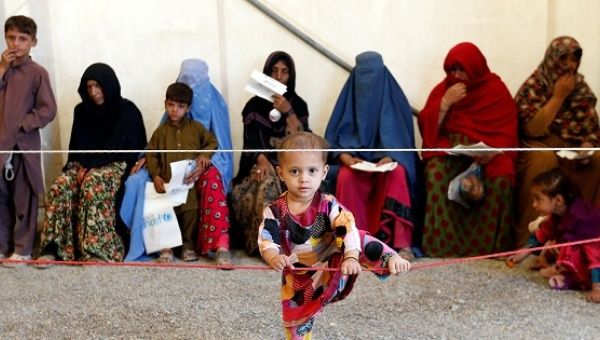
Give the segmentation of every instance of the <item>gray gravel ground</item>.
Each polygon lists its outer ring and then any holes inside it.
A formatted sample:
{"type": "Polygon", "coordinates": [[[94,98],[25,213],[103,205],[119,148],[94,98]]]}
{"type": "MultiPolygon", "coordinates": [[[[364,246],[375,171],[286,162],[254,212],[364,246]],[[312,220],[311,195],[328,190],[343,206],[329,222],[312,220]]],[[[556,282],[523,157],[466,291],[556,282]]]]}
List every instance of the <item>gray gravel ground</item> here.
{"type": "MultiPolygon", "coordinates": [[[[192,269],[77,267],[56,266],[45,270],[25,266],[16,269],[0,268],[0,338],[5,339],[221,339],[283,339],[283,333],[280,325],[279,274],[267,271],[192,269]]],[[[472,263],[413,271],[385,282],[380,282],[370,273],[362,273],[351,295],[345,300],[327,307],[316,323],[314,339],[496,339],[600,339],[600,305],[587,303],[582,292],[551,290],[538,275],[523,268],[507,269],[501,261],[487,260],[472,263]]],[[[263,264],[257,259],[248,258],[239,253],[235,253],[235,263],[245,265],[263,264]]]]}

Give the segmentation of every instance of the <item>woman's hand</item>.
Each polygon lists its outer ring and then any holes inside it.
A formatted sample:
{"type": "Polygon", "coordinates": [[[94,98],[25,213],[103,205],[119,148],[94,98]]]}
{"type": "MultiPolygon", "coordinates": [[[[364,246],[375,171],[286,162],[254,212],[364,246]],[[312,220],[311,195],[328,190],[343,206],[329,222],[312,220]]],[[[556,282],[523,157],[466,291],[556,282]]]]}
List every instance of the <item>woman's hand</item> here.
{"type": "Polygon", "coordinates": [[[274,108],[283,113],[289,112],[291,110],[291,106],[287,100],[284,96],[277,94],[272,95],[273,100],[273,104],[274,108]]]}
{"type": "Polygon", "coordinates": [[[269,173],[270,174],[274,174],[275,172],[274,168],[270,161],[268,159],[264,154],[260,154],[257,158],[257,165],[255,173],[256,179],[258,181],[263,181],[269,173]]]}
{"type": "Polygon", "coordinates": [[[164,185],[165,183],[163,178],[157,175],[158,176],[154,176],[153,181],[154,187],[156,192],[159,193],[165,193],[166,191],[164,185]]]}
{"type": "Polygon", "coordinates": [[[569,73],[558,78],[554,85],[554,90],[553,95],[557,96],[561,101],[568,97],[571,92],[575,89],[576,81],[576,75],[569,73]]]}
{"type": "Polygon", "coordinates": [[[357,163],[359,163],[363,161],[363,160],[357,157],[355,157],[350,154],[346,153],[342,153],[341,155],[340,153],[339,159],[342,164],[348,167],[357,163]]]}
{"type": "Polygon", "coordinates": [[[142,157],[135,163],[130,172],[131,176],[132,175],[136,173],[144,167],[145,167],[146,163],[146,158],[144,157],[142,157]]]}
{"type": "Polygon", "coordinates": [[[382,159],[377,162],[377,166],[379,166],[389,163],[393,162],[393,160],[389,157],[385,156],[387,157],[383,157],[382,159]]]}
{"type": "Polygon", "coordinates": [[[303,126],[302,124],[297,117],[295,113],[290,113],[286,119],[286,123],[287,129],[286,129],[288,133],[292,133],[299,132],[303,130],[303,126]]]}
{"type": "Polygon", "coordinates": [[[451,106],[465,97],[466,97],[467,93],[467,89],[465,84],[463,83],[456,83],[448,88],[442,99],[449,107],[451,106]]]}

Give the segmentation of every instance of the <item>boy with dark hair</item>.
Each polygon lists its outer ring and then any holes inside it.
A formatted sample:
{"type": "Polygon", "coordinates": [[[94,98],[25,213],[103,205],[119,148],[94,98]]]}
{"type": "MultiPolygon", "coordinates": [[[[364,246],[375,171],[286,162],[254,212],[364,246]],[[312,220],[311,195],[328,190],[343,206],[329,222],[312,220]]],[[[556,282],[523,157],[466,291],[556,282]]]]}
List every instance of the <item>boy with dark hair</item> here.
{"type": "Polygon", "coordinates": [[[31,18],[24,16],[12,16],[5,21],[5,38],[7,47],[2,53],[0,59],[0,151],[0,166],[3,170],[0,179],[0,259],[11,254],[8,259],[18,261],[30,260],[37,223],[38,205],[39,196],[44,190],[41,162],[41,155],[37,153],[27,154],[11,153],[11,151],[42,149],[39,130],[55,118],[56,110],[56,103],[50,84],[48,73],[43,67],[33,61],[30,56],[30,51],[37,43],[37,26],[31,18]]]}
{"type": "MultiPolygon", "coordinates": [[[[203,125],[191,119],[188,114],[194,93],[185,83],[174,83],[167,87],[165,105],[168,119],[155,130],[148,145],[148,151],[146,155],[148,171],[153,182],[156,191],[160,193],[165,192],[165,185],[171,178],[170,163],[187,159],[196,159],[196,168],[187,176],[186,183],[195,182],[211,165],[210,159],[213,153],[184,152],[170,153],[151,152],[155,150],[215,150],[217,146],[217,140],[203,125]]],[[[186,203],[175,208],[177,217],[182,234],[183,243],[181,256],[184,261],[191,261],[199,259],[194,250],[195,241],[198,230],[198,199],[197,192],[194,188],[189,190],[186,203]]],[[[173,256],[172,249],[163,249],[160,253],[159,262],[173,262],[173,256]]]]}

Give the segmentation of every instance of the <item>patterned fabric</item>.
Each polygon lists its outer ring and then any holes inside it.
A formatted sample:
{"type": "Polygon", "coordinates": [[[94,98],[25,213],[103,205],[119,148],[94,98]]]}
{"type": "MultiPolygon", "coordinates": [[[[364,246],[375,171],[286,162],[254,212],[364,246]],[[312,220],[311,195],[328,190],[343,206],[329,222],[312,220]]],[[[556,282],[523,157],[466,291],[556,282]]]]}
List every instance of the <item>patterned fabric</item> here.
{"type": "MultiPolygon", "coordinates": [[[[449,182],[458,175],[469,167],[473,160],[466,157],[437,156],[428,160],[426,167],[426,189],[427,197],[423,243],[423,249],[426,254],[433,257],[460,256],[487,254],[510,249],[511,245],[511,229],[513,224],[512,195],[511,183],[507,177],[483,177],[485,192],[484,201],[468,210],[458,203],[448,200],[447,195],[449,182]]],[[[466,138],[454,136],[455,143],[470,144],[466,138]]]]}
{"type": "Polygon", "coordinates": [[[365,230],[396,250],[403,248],[409,248],[411,244],[413,231],[413,216],[407,178],[404,168],[399,164],[393,171],[382,173],[361,171],[342,166],[339,171],[336,191],[339,201],[354,214],[359,230],[365,230]]]}
{"type": "Polygon", "coordinates": [[[221,175],[215,166],[211,166],[202,175],[196,184],[199,200],[199,230],[197,244],[197,252],[205,256],[210,250],[215,251],[219,248],[229,249],[229,210],[226,198],[226,194],[221,175]]]}
{"type": "MultiPolygon", "coordinates": [[[[264,210],[264,219],[259,231],[259,248],[261,252],[271,249],[278,249],[280,253],[290,257],[295,267],[311,267],[340,268],[343,253],[353,250],[360,250],[359,263],[368,268],[387,268],[388,262],[395,252],[377,239],[357,230],[351,213],[340,205],[333,196],[317,193],[310,207],[302,215],[296,216],[287,209],[287,197],[285,193],[264,210]]],[[[321,312],[325,305],[344,299],[351,291],[357,275],[344,275],[339,271],[311,271],[305,272],[284,270],[281,293],[283,313],[283,321],[287,336],[294,339],[310,336],[315,317],[321,312]]],[[[376,274],[382,279],[387,278],[386,274],[376,274]]]]}
{"type": "Polygon", "coordinates": [[[263,181],[256,181],[256,165],[252,170],[250,176],[246,177],[242,182],[234,187],[231,196],[232,217],[236,223],[231,224],[236,227],[233,232],[235,239],[239,241],[243,241],[243,246],[248,254],[252,255],[256,253],[258,249],[257,243],[258,231],[258,227],[262,220],[262,215],[264,208],[278,197],[282,192],[281,182],[275,174],[270,175],[266,175],[263,181]]]}
{"type": "Polygon", "coordinates": [[[87,260],[94,256],[107,261],[122,261],[124,254],[123,244],[115,229],[116,220],[115,211],[115,195],[121,183],[121,178],[126,167],[126,162],[115,162],[103,167],[89,170],[80,185],[77,181],[77,174],[82,167],[79,163],[69,162],[66,166],[63,174],[56,178],[46,197],[46,209],[41,238],[41,250],[54,243],[56,247],[58,257],[64,260],[87,260]]]}
{"type": "MultiPolygon", "coordinates": [[[[580,199],[576,199],[571,205],[566,213],[562,216],[553,215],[540,225],[539,229],[535,231],[534,235],[536,240],[542,244],[548,241],[554,240],[560,243],[565,242],[578,241],[600,237],[600,209],[594,207],[590,204],[580,199]]],[[[562,274],[567,278],[568,288],[577,289],[587,289],[591,288],[591,283],[590,271],[600,267],[600,242],[595,242],[579,245],[568,246],[560,248],[557,263],[563,270],[562,274]]]]}
{"type": "MultiPolygon", "coordinates": [[[[574,53],[581,53],[582,49],[577,41],[571,37],[563,36],[553,40],[547,49],[544,59],[534,72],[519,89],[515,98],[522,124],[531,120],[548,101],[552,97],[556,81],[568,72],[564,57],[574,53]]],[[[600,145],[600,128],[595,107],[597,99],[581,74],[577,73],[575,88],[563,103],[550,127],[551,132],[570,142],[579,145],[587,140],[594,145],[600,145]]]]}

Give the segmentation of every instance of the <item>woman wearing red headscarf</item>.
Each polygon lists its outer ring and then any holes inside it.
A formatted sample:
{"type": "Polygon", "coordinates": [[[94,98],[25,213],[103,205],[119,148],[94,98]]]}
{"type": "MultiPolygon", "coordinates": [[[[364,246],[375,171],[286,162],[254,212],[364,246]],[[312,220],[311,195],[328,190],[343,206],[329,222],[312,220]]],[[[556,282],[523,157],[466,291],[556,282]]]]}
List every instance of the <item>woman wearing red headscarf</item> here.
{"type": "MultiPolygon", "coordinates": [[[[511,245],[512,207],[512,189],[515,177],[515,153],[509,152],[494,155],[484,154],[478,157],[452,156],[443,151],[430,151],[421,153],[426,165],[425,169],[427,198],[423,245],[424,251],[430,256],[458,256],[484,254],[506,249],[511,245]],[[448,199],[448,188],[450,181],[467,169],[474,161],[480,166],[483,188],[483,197],[477,202],[466,207],[448,199]]],[[[489,70],[485,57],[474,44],[465,42],[457,45],[450,50],[444,62],[444,69],[447,75],[432,91],[419,117],[419,125],[423,141],[423,148],[451,148],[459,144],[468,145],[481,142],[496,148],[511,148],[517,146],[517,115],[515,105],[507,88],[500,78],[489,70]]]]}

